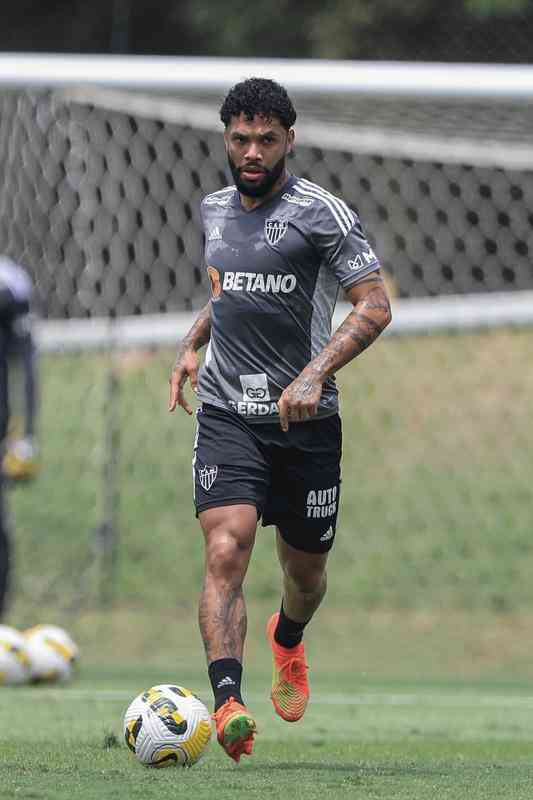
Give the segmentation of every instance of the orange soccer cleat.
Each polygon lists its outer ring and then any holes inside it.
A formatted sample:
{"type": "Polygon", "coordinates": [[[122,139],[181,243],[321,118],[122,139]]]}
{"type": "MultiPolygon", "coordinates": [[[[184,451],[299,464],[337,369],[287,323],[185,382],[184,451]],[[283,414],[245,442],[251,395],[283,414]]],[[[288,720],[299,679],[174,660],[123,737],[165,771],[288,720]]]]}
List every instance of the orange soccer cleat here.
{"type": "Polygon", "coordinates": [[[267,626],[267,636],[272,650],[274,663],[271,696],[272,701],[277,714],[286,721],[291,722],[298,721],[303,715],[306,709],[310,694],[307,676],[308,667],[305,658],[305,652],[303,642],[293,648],[287,648],[280,645],[275,641],[274,636],[280,612],[276,612],[269,620],[267,626]]]}
{"type": "Polygon", "coordinates": [[[257,729],[255,721],[244,706],[231,697],[213,715],[216,727],[218,741],[226,752],[235,762],[239,763],[241,755],[252,755],[254,740],[257,729]]]}

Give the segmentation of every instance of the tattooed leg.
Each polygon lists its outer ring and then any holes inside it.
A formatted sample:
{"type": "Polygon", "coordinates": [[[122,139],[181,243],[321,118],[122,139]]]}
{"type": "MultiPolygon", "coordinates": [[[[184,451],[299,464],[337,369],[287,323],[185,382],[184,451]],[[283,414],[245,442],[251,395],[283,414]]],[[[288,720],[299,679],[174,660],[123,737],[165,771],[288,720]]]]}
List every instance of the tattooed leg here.
{"type": "Polygon", "coordinates": [[[205,574],[199,609],[199,623],[208,663],[224,658],[233,658],[242,662],[243,649],[247,623],[245,602],[242,587],[254,544],[257,521],[256,507],[249,505],[237,505],[210,509],[200,513],[199,517],[205,537],[205,574]]]}

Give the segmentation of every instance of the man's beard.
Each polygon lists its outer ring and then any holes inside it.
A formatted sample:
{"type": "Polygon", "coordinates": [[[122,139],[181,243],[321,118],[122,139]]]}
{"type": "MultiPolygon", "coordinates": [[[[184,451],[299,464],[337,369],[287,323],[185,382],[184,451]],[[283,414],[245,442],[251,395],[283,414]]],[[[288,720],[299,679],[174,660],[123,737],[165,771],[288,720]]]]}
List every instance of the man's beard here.
{"type": "Polygon", "coordinates": [[[245,180],[241,176],[241,170],[245,170],[246,166],[238,168],[228,154],[228,161],[236,187],[241,194],[248,197],[257,198],[262,197],[269,193],[282,174],[285,168],[286,156],[282,156],[272,169],[269,170],[263,167],[264,171],[262,180],[257,183],[251,183],[245,180]]]}

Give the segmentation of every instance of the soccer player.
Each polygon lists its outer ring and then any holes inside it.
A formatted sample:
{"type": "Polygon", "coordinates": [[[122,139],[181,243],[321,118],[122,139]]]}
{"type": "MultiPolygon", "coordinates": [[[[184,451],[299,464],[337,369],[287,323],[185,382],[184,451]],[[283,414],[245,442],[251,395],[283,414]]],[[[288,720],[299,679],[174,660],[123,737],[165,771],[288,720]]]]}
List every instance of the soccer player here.
{"type": "MultiPolygon", "coordinates": [[[[4,498],[4,482],[2,473],[0,470],[0,621],[3,616],[5,608],[8,586],[8,581],[10,570],[10,545],[4,498]]],[[[7,362],[5,354],[4,337],[2,328],[0,325],[0,448],[6,434],[8,418],[7,387],[7,362]]],[[[2,295],[0,290],[0,303],[2,295]]],[[[0,305],[0,312],[3,310],[0,305]]]]}
{"type": "Polygon", "coordinates": [[[24,269],[6,256],[0,256],[0,461],[2,465],[0,472],[0,619],[5,609],[11,566],[11,551],[4,495],[5,481],[26,480],[35,476],[38,470],[35,441],[36,385],[35,348],[31,329],[29,311],[33,287],[30,278],[24,269]]]}
{"type": "MultiPolygon", "coordinates": [[[[29,278],[23,270],[7,258],[1,256],[0,261],[0,454],[4,452],[10,410],[9,395],[9,357],[13,344],[13,338],[19,322],[28,313],[31,285],[29,278]]],[[[0,618],[4,612],[10,571],[10,546],[4,498],[4,475],[2,470],[0,474],[0,618]]]]}
{"type": "Polygon", "coordinates": [[[286,161],[294,146],[296,113],[285,89],[269,79],[252,78],[236,85],[228,94],[220,111],[228,160],[235,184],[205,197],[202,206],[207,271],[211,282],[211,298],[180,346],[170,380],[169,411],[179,405],[193,414],[182,390],[188,379],[200,402],[193,463],[196,512],[205,538],[205,575],[198,615],[215,702],[215,719],[219,743],[234,761],[252,752],[256,724],[241,695],[243,648],[247,624],[243,585],[259,523],[276,526],[277,549],[283,580],[281,607],[267,622],[267,635],[275,668],[271,697],[277,715],[293,723],[305,713],[309,695],[303,633],[326,593],[326,562],[335,537],[340,487],[341,428],[334,374],[368,347],[390,322],[390,305],[377,259],[365,237],[357,216],[343,201],[312,182],[289,173],[286,161]],[[354,307],[332,337],[331,318],[340,286],[354,307]],[[200,371],[197,351],[206,343],[205,361],[200,371]]]}
{"type": "Polygon", "coordinates": [[[0,291],[2,295],[2,313],[1,317],[3,356],[6,360],[8,394],[6,401],[9,407],[9,423],[2,464],[2,473],[11,481],[22,481],[34,478],[39,469],[35,425],[37,406],[37,377],[36,354],[29,311],[33,287],[29,276],[22,267],[5,256],[0,256],[0,291]]]}

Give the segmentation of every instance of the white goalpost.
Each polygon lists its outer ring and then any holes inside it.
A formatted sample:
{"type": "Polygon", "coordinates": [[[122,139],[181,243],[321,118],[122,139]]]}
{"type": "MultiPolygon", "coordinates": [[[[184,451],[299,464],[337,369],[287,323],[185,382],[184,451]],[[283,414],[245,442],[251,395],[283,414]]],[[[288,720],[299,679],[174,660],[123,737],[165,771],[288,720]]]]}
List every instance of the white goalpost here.
{"type": "Polygon", "coordinates": [[[518,101],[530,103],[533,93],[533,67],[526,65],[465,64],[424,62],[350,61],[319,59],[260,59],[209,57],[124,56],[9,53],[1,53],[0,58],[0,79],[3,86],[41,88],[85,85],[114,86],[128,89],[214,91],[224,92],[236,82],[252,75],[263,75],[278,81],[294,92],[353,94],[372,96],[483,100],[510,102],[518,101]]]}

